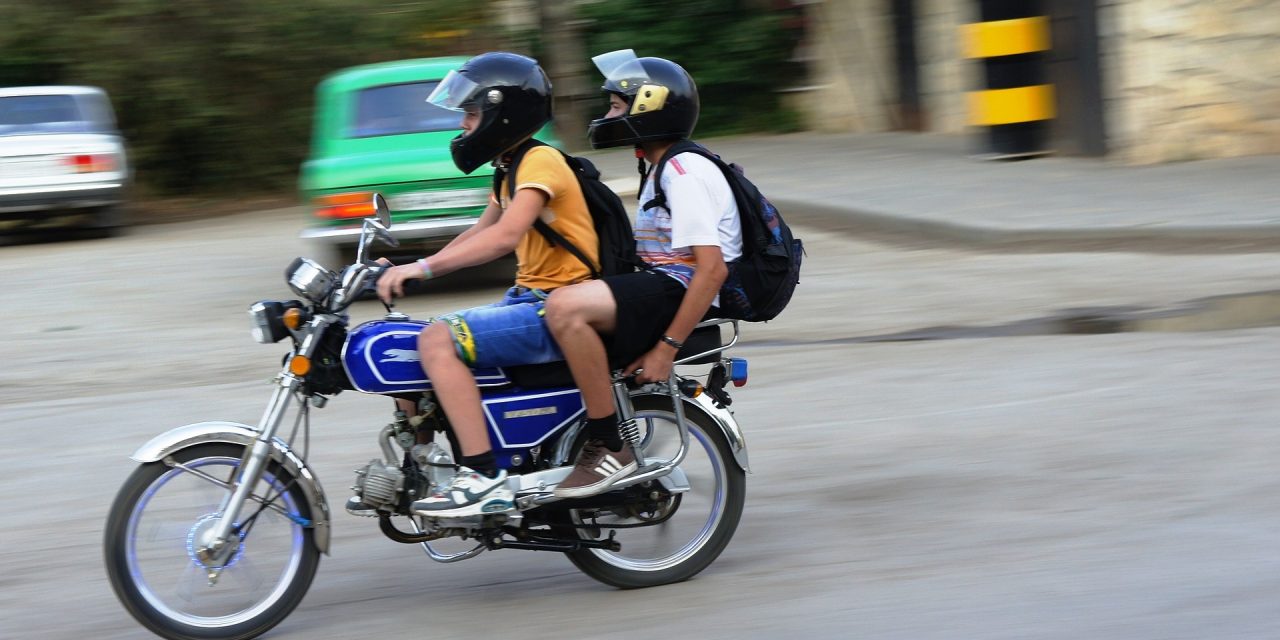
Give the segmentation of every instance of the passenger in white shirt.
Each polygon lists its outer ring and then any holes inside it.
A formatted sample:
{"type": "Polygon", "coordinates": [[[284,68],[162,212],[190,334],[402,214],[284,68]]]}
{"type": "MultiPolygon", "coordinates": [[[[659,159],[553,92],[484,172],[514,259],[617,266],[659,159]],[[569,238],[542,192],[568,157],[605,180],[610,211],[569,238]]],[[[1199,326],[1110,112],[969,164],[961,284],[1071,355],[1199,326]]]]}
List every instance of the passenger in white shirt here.
{"type": "Polygon", "coordinates": [[[686,70],[662,58],[637,58],[631,49],[601,55],[592,59],[605,77],[603,88],[609,95],[610,109],[605,117],[592,122],[587,134],[594,148],[634,146],[653,167],[665,163],[661,172],[661,199],[655,201],[654,169],[648,172],[642,188],[635,232],[638,254],[646,269],[577,284],[552,291],[546,305],[546,323],[559,344],[586,404],[586,443],[577,456],[574,470],[555,490],[556,497],[573,498],[599,494],[639,468],[633,450],[621,439],[609,372],[620,365],[627,374],[638,371],[639,382],[667,381],[677,351],[715,302],[727,274],[726,262],[741,255],[742,241],[738,209],[727,181],[714,163],[692,152],[665,157],[674,144],[690,137],[700,111],[696,86],[686,70]]]}

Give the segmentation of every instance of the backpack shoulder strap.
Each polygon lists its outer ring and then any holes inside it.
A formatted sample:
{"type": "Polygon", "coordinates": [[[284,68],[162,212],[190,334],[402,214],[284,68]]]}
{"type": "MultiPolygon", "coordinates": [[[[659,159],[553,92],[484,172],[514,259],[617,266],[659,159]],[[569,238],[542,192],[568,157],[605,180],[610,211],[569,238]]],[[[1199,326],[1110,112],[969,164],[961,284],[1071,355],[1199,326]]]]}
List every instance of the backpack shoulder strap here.
{"type": "Polygon", "coordinates": [[[560,245],[587,267],[591,273],[593,279],[597,279],[602,275],[581,250],[561,234],[553,229],[539,218],[534,221],[533,228],[536,230],[553,246],[560,245]]]}
{"type": "Polygon", "coordinates": [[[519,145],[512,153],[511,160],[505,168],[501,167],[494,170],[493,191],[494,197],[500,201],[502,180],[508,175],[513,176],[508,186],[508,198],[513,200],[515,195],[515,178],[518,165],[528,151],[536,146],[550,146],[538,140],[532,138],[519,145]]]}
{"type": "Polygon", "coordinates": [[[645,209],[651,206],[666,206],[665,194],[662,192],[660,179],[662,168],[668,160],[678,153],[690,152],[701,156],[712,162],[721,172],[729,186],[738,209],[743,233],[743,249],[744,255],[753,251],[752,246],[767,244],[763,222],[751,214],[754,204],[743,190],[742,186],[737,180],[739,171],[710,150],[692,141],[684,140],[674,145],[664,156],[661,164],[655,168],[655,197],[644,205],[645,209]],[[748,243],[748,235],[752,237],[752,242],[748,243]]]}
{"type": "Polygon", "coordinates": [[[661,179],[664,168],[668,161],[680,153],[691,152],[714,158],[714,155],[700,145],[688,139],[682,139],[671,146],[655,166],[652,171],[652,179],[654,186],[654,198],[642,204],[642,209],[648,209],[654,206],[666,207],[666,198],[661,186],[661,179]]]}
{"type": "MultiPolygon", "coordinates": [[[[601,276],[599,271],[579,248],[541,219],[537,217],[532,226],[553,246],[561,246],[587,267],[595,280],[601,276]]],[[[557,149],[579,182],[584,178],[599,178],[599,173],[589,161],[571,156],[557,149]]],[[[515,172],[519,162],[528,150],[536,146],[551,146],[532,139],[514,152],[506,173],[514,177],[508,183],[509,198],[513,200],[515,193],[515,172]]],[[[494,194],[499,194],[502,176],[495,172],[494,194]]]]}

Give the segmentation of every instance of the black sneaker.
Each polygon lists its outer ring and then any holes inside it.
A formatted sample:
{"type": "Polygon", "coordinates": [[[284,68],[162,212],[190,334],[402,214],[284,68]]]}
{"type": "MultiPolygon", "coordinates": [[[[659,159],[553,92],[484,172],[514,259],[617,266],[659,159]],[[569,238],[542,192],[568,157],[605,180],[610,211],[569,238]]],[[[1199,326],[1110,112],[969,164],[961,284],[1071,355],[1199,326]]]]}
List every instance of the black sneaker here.
{"type": "Polygon", "coordinates": [[[376,507],[363,502],[359,496],[352,496],[346,503],[346,511],[352,515],[368,517],[376,517],[378,514],[376,507]]]}

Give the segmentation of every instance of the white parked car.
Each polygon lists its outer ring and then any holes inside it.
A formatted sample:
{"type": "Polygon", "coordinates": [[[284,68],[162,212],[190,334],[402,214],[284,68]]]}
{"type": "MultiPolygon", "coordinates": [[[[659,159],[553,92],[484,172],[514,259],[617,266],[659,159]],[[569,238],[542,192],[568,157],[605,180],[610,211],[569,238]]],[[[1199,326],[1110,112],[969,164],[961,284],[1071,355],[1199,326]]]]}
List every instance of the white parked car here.
{"type": "Polygon", "coordinates": [[[96,231],[105,234],[122,224],[120,208],[130,173],[122,137],[117,129],[109,99],[103,90],[93,87],[72,86],[0,87],[0,236],[58,228],[76,228],[96,231]]]}

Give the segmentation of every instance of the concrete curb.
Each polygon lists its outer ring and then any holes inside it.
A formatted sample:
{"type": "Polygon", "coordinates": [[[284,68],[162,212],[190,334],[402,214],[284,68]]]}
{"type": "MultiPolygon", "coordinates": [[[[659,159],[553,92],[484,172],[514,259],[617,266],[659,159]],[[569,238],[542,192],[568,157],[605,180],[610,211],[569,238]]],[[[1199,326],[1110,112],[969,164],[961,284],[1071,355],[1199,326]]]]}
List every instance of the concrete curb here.
{"type": "Polygon", "coordinates": [[[1268,252],[1280,250],[1280,225],[1176,226],[1012,229],[963,224],[834,206],[784,197],[771,199],[790,223],[811,225],[834,231],[861,234],[890,243],[927,244],[966,249],[1035,252],[1126,251],[1164,253],[1223,253],[1268,252]]]}
{"type": "Polygon", "coordinates": [[[1262,291],[1253,293],[1233,294],[1194,299],[1186,302],[1158,308],[1124,307],[1119,306],[1064,309],[1046,316],[1029,318],[993,325],[947,325],[918,328],[892,333],[834,339],[830,342],[849,343],[908,342],[936,340],[1020,337],[1054,335],[1088,335],[1126,333],[1173,333],[1245,330],[1280,326],[1280,291],[1262,291]]]}
{"type": "MultiPolygon", "coordinates": [[[[770,198],[789,222],[857,235],[893,244],[927,245],[983,251],[1007,251],[1042,253],[1096,251],[1128,251],[1150,253],[1239,253],[1280,251],[1280,225],[1250,224],[1223,226],[1124,226],[1081,228],[1052,227],[1016,229],[964,224],[832,205],[783,196],[770,198]]],[[[636,196],[638,190],[635,178],[619,178],[604,182],[625,201],[636,196]]]]}

